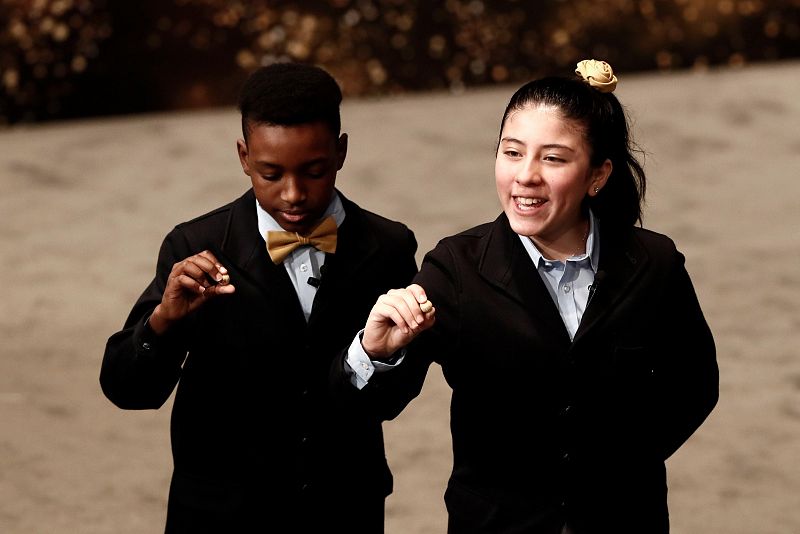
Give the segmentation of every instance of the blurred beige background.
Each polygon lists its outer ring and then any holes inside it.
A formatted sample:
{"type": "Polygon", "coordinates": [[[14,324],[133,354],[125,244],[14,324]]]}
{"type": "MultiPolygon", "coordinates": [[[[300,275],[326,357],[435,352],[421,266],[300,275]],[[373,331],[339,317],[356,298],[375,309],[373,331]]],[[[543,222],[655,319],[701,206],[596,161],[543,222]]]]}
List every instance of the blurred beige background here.
{"type": "MultiPolygon", "coordinates": [[[[120,327],[131,305],[152,276],[159,243],[173,225],[229,201],[248,187],[234,152],[240,122],[234,109],[26,126],[0,132],[0,237],[6,282],[0,300],[0,533],[137,533],[162,531],[171,465],[168,434],[169,404],[158,411],[123,412],[103,398],[97,380],[105,339],[120,327]]],[[[800,62],[786,62],[698,73],[620,75],[619,97],[632,114],[637,141],[646,149],[649,190],[645,226],[670,235],[687,256],[687,264],[717,342],[721,376],[721,402],[702,429],[668,462],[673,533],[768,534],[800,533],[800,357],[800,177],[800,100],[800,62]]],[[[493,183],[494,144],[501,113],[515,87],[497,87],[454,96],[442,93],[381,100],[347,100],[343,108],[344,129],[350,134],[350,153],[337,185],[362,206],[408,223],[418,235],[421,256],[441,237],[495,217],[499,210],[493,183]]],[[[422,394],[397,420],[385,424],[389,461],[397,481],[387,509],[387,534],[442,533],[446,522],[442,496],[450,466],[449,391],[437,367],[431,371],[422,394]]]]}

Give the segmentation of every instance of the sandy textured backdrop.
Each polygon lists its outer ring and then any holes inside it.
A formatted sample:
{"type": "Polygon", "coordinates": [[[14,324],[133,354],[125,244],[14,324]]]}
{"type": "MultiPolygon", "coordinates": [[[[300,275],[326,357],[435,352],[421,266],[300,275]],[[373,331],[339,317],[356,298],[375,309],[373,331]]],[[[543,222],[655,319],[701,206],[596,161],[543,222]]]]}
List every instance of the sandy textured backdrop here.
{"type": "MultiPolygon", "coordinates": [[[[97,379],[105,339],[119,327],[138,294],[151,278],[159,242],[172,225],[236,197],[248,186],[233,151],[240,123],[234,109],[198,113],[157,115],[27,127],[0,132],[0,237],[5,278],[0,304],[0,533],[146,533],[162,531],[170,467],[168,431],[169,405],[158,411],[122,412],[101,395],[97,379]]],[[[649,198],[646,226],[671,235],[688,257],[688,267],[717,340],[721,375],[721,401],[704,427],[669,462],[672,519],[675,533],[800,534],[800,269],[800,63],[794,62],[699,74],[622,76],[618,94],[633,114],[638,141],[648,150],[649,198]]],[[[456,96],[432,95],[377,101],[349,101],[342,111],[352,150],[338,183],[342,190],[361,205],[408,223],[417,233],[422,254],[441,237],[494,217],[499,210],[493,187],[493,146],[500,115],[513,88],[503,87],[456,96]]],[[[442,495],[449,468],[448,390],[437,367],[430,374],[422,395],[395,421],[385,424],[389,459],[396,477],[395,493],[388,502],[387,534],[442,533],[445,523],[442,495]]]]}

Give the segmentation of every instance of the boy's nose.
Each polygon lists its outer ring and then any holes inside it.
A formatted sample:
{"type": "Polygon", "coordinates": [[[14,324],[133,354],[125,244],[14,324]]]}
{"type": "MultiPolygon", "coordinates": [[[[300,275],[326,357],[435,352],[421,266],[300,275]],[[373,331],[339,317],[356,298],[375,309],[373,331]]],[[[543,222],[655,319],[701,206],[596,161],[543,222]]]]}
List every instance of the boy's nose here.
{"type": "Polygon", "coordinates": [[[282,198],[286,203],[295,204],[302,202],[305,197],[305,192],[298,180],[292,176],[286,178],[284,186],[282,190],[282,198]]]}

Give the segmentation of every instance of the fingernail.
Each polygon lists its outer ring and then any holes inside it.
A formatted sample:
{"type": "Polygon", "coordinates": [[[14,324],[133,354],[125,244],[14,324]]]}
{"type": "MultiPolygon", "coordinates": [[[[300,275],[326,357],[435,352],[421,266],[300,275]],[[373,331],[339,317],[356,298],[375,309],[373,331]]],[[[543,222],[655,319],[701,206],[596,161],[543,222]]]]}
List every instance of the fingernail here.
{"type": "Polygon", "coordinates": [[[215,280],[218,282],[222,281],[222,275],[218,273],[215,277],[215,280]]]}
{"type": "Polygon", "coordinates": [[[426,296],[423,294],[418,297],[418,301],[419,303],[423,303],[428,300],[426,296]]]}
{"type": "Polygon", "coordinates": [[[227,273],[227,269],[223,266],[218,266],[218,270],[222,273],[224,274],[227,273]]]}

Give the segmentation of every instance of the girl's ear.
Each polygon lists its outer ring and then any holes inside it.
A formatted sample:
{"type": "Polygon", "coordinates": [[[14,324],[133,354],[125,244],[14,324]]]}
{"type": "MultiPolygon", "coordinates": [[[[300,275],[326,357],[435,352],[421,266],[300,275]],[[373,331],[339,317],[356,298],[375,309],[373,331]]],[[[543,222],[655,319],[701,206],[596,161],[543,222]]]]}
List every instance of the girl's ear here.
{"type": "Polygon", "coordinates": [[[606,159],[600,166],[592,169],[591,174],[592,175],[587,192],[588,196],[596,196],[605,185],[613,169],[612,163],[610,159],[606,159]]]}

